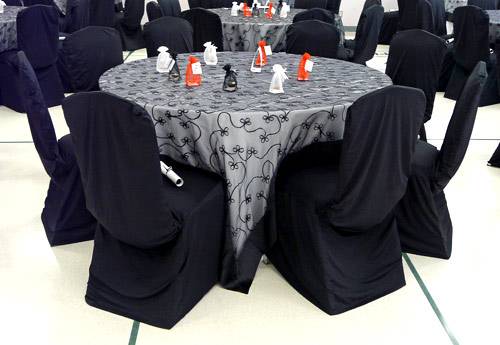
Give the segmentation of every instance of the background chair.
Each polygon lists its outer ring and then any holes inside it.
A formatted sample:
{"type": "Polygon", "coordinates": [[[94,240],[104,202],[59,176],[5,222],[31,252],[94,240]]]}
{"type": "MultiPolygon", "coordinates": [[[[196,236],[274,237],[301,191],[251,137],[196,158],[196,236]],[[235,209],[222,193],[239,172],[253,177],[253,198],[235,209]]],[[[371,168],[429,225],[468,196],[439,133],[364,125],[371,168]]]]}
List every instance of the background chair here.
{"type": "Polygon", "coordinates": [[[178,17],[181,13],[181,9],[180,5],[179,0],[158,0],[158,3],[161,9],[163,17],[164,16],[174,16],[178,17]]]}
{"type": "Polygon", "coordinates": [[[193,48],[194,52],[203,52],[206,48],[202,45],[210,40],[220,51],[223,50],[223,44],[222,23],[220,17],[216,14],[203,8],[195,8],[181,12],[181,18],[182,18],[188,21],[193,29],[193,48]]]}
{"type": "Polygon", "coordinates": [[[479,106],[484,106],[499,103],[500,99],[497,77],[496,65],[497,63],[495,53],[490,53],[489,42],[489,16],[485,11],[475,6],[465,6],[456,8],[453,15],[454,19],[454,32],[453,55],[455,63],[452,73],[446,88],[445,97],[450,99],[457,100],[470,74],[480,60],[486,63],[488,74],[488,78],[483,89],[479,106]]]}
{"type": "Polygon", "coordinates": [[[293,23],[300,22],[300,21],[316,19],[317,20],[322,21],[329,24],[335,25],[335,18],[333,13],[328,10],[320,8],[313,8],[301,12],[295,15],[293,19],[293,23]]]}
{"type": "Polygon", "coordinates": [[[393,210],[405,192],[407,179],[410,173],[410,164],[425,106],[425,97],[420,90],[396,86],[391,86],[361,97],[348,109],[343,140],[312,145],[286,158],[279,168],[276,180],[276,196],[269,212],[276,217],[274,233],[269,236],[277,241],[266,254],[286,280],[307,299],[328,314],[338,314],[367,303],[398,289],[405,285],[397,226],[393,210]]]}
{"type": "Polygon", "coordinates": [[[365,65],[367,61],[371,60],[374,56],[377,48],[379,35],[383,20],[384,12],[384,7],[377,5],[372,5],[363,10],[358,23],[354,40],[346,40],[342,58],[349,61],[365,65]]]}
{"type": "Polygon", "coordinates": [[[67,93],[73,92],[90,91],[94,91],[99,90],[98,82],[101,75],[109,69],[123,63],[123,58],[121,42],[119,33],[113,28],[91,26],[80,30],[68,36],[63,42],[62,47],[59,52],[57,67],[67,93]]]}
{"type": "Polygon", "coordinates": [[[473,128],[483,86],[487,78],[486,66],[484,62],[479,62],[471,74],[457,102],[451,119],[446,132],[445,138],[440,150],[429,144],[421,141],[417,143],[412,164],[412,169],[406,193],[397,207],[396,214],[403,252],[448,259],[451,255],[452,247],[452,223],[447,205],[444,189],[459,168],[465,155],[473,128]]]}
{"type": "Polygon", "coordinates": [[[188,21],[178,17],[162,17],[162,18],[146,23],[144,27],[144,39],[146,43],[147,55],[149,57],[157,56],[159,53],[157,49],[161,46],[167,46],[171,52],[182,53],[186,53],[193,52],[193,30],[188,21]]]}
{"type": "Polygon", "coordinates": [[[23,93],[23,99],[32,136],[35,147],[46,171],[50,178],[50,182],[41,217],[49,244],[54,246],[90,240],[94,238],[96,222],[92,215],[87,210],[79,171],[74,154],[73,145],[70,135],[65,135],[58,142],[51,119],[44,101],[35,73],[22,50],[11,56],[13,64],[17,67],[16,77],[23,93]]]}
{"type": "Polygon", "coordinates": [[[293,54],[302,54],[307,52],[314,56],[336,58],[338,53],[340,38],[340,32],[335,26],[318,20],[305,20],[293,24],[288,27],[286,34],[286,52],[293,54]]]}
{"type": "Polygon", "coordinates": [[[189,0],[188,3],[189,3],[189,7],[190,9],[199,8],[214,9],[212,8],[231,8],[232,4],[232,0],[189,0]]]}
{"type": "Polygon", "coordinates": [[[303,9],[321,8],[326,9],[327,7],[327,0],[295,0],[294,8],[303,9]]]}
{"type": "Polygon", "coordinates": [[[97,26],[114,27],[115,15],[115,5],[114,0],[89,0],[89,26],[97,26]]]}
{"type": "MultiPolygon", "coordinates": [[[[50,107],[59,105],[64,97],[62,85],[56,67],[59,33],[58,14],[55,8],[41,5],[36,5],[27,8],[19,12],[17,16],[17,45],[19,50],[23,50],[35,71],[44,99],[46,105],[50,107]]],[[[8,62],[8,56],[17,53],[14,51],[8,51],[0,54],[0,88],[2,96],[2,101],[4,105],[18,112],[25,112],[20,90],[19,86],[15,81],[15,70],[12,65],[8,62]]]]}
{"type": "Polygon", "coordinates": [[[106,93],[94,92],[77,94],[67,98],[63,105],[66,120],[71,131],[89,209],[98,222],[86,296],[87,304],[101,309],[159,327],[171,328],[201,299],[218,280],[222,253],[223,236],[225,232],[225,193],[223,180],[216,175],[163,158],[184,180],[184,185],[179,188],[162,176],[160,170],[160,159],[154,126],[148,113],[136,104],[106,93]]]}
{"type": "Polygon", "coordinates": [[[22,6],[21,1],[19,0],[3,0],[7,6],[22,6]]]}
{"type": "MultiPolygon", "coordinates": [[[[438,87],[441,68],[446,51],[446,44],[442,39],[428,32],[421,30],[409,30],[396,33],[391,43],[386,69],[386,73],[392,80],[395,85],[400,85],[418,88],[425,92],[427,103],[424,118],[424,123],[431,119],[433,110],[435,95],[438,87]]],[[[422,128],[420,133],[421,139],[426,140],[425,128],[422,122],[422,128]]]]}
{"type": "Polygon", "coordinates": [[[147,3],[146,7],[146,11],[148,19],[150,22],[157,19],[161,18],[163,15],[160,7],[159,4],[154,1],[151,1],[147,3]]]}
{"type": "Polygon", "coordinates": [[[429,1],[425,0],[398,0],[399,14],[399,23],[398,30],[401,31],[413,29],[421,29],[433,33],[434,27],[434,22],[433,11],[432,6],[429,1]]]}
{"type": "Polygon", "coordinates": [[[339,14],[340,4],[341,6],[341,0],[327,0],[327,5],[326,9],[330,11],[335,14],[339,14]]]}
{"type": "Polygon", "coordinates": [[[126,0],[125,5],[124,12],[116,13],[115,22],[115,27],[120,33],[122,41],[122,46],[125,51],[134,51],[145,47],[142,30],[141,21],[144,14],[145,5],[144,4],[144,0],[126,0]]]}
{"type": "Polygon", "coordinates": [[[498,5],[497,4],[497,0],[468,0],[467,5],[472,6],[476,6],[482,9],[487,10],[496,10],[498,5]]]}
{"type": "Polygon", "coordinates": [[[492,156],[489,160],[488,163],[489,166],[500,167],[500,143],[496,150],[492,156]]]}

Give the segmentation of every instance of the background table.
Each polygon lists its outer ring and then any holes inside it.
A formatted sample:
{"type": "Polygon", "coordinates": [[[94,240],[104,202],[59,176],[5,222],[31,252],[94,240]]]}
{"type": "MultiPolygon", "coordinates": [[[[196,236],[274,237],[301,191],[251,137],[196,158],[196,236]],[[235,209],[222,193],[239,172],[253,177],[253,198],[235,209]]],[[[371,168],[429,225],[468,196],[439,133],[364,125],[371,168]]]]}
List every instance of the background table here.
{"type": "MultiPolygon", "coordinates": [[[[286,46],[286,30],[293,22],[295,15],[303,11],[303,9],[292,9],[286,18],[281,18],[277,14],[271,19],[264,17],[264,11],[262,8],[260,17],[244,17],[240,12],[238,17],[234,17],[230,15],[231,9],[209,9],[214,13],[218,14],[221,19],[223,30],[224,51],[249,51],[256,52],[259,40],[264,40],[272,46],[273,51],[284,51],[286,46]]],[[[341,32],[341,38],[340,45],[344,44],[344,30],[341,17],[335,14],[335,25],[341,32]]]]}
{"type": "Polygon", "coordinates": [[[4,9],[4,13],[0,14],[0,52],[11,49],[15,49],[17,46],[17,34],[16,21],[17,15],[24,7],[6,6],[4,9]]]}
{"type": "MultiPolygon", "coordinates": [[[[371,91],[392,84],[390,79],[384,74],[364,66],[339,60],[313,57],[314,69],[309,82],[296,81],[296,70],[300,59],[300,55],[273,54],[263,72],[256,74],[249,71],[253,53],[227,53],[218,53],[219,61],[218,66],[203,66],[203,81],[201,87],[187,89],[183,81],[179,83],[168,82],[166,75],[157,73],[155,68],[156,58],[140,60],[118,66],[105,73],[100,80],[101,89],[136,102],[147,110],[153,120],[161,153],[181,162],[216,172],[225,178],[227,186],[228,225],[237,257],[254,226],[264,216],[271,181],[281,160],[288,154],[315,142],[338,140],[343,137],[344,123],[347,109],[357,98],[371,91]],[[290,79],[285,82],[285,94],[269,94],[268,90],[272,76],[271,65],[279,62],[287,69],[290,79]],[[231,63],[238,71],[239,90],[228,94],[222,90],[224,75],[222,67],[226,63],[231,63]]],[[[179,65],[182,73],[186,66],[186,55],[179,55],[179,65]]]]}
{"type": "Polygon", "coordinates": [[[445,4],[446,12],[452,14],[457,7],[466,6],[467,4],[467,0],[445,0],[445,4]]]}
{"type": "Polygon", "coordinates": [[[489,10],[485,12],[487,12],[490,18],[490,43],[495,43],[496,41],[500,41],[500,10],[489,10]]]}

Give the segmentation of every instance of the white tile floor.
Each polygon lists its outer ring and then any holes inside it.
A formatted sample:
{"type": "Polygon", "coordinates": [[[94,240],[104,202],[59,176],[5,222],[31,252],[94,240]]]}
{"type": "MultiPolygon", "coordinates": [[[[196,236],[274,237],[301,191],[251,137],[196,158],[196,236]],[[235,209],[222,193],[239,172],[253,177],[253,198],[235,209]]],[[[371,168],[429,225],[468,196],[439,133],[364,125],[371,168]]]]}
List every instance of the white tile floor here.
{"type": "MultiPolygon", "coordinates": [[[[455,229],[453,257],[448,261],[410,255],[409,260],[416,270],[413,274],[405,261],[406,287],[372,303],[341,315],[330,317],[320,311],[294,291],[271,266],[261,265],[249,295],[238,294],[216,287],[172,330],[168,331],[141,324],[136,337],[131,335],[133,321],[86,306],[83,300],[93,242],[52,248],[48,246],[40,219],[40,215],[48,181],[33,145],[25,116],[0,107],[0,318],[1,344],[46,344],[50,345],[85,344],[136,344],[266,344],[271,342],[289,344],[450,344],[451,341],[421,287],[428,290],[450,331],[460,344],[498,344],[497,335],[500,285],[497,248],[500,242],[500,169],[487,167],[486,162],[498,144],[500,137],[500,105],[480,108],[468,153],[461,168],[446,190],[455,229]]],[[[438,94],[434,114],[426,127],[431,143],[440,146],[454,103],[438,94]]],[[[59,136],[69,133],[59,106],[50,110],[59,136]]],[[[387,47],[380,47],[377,57],[368,65],[384,71],[387,47]]],[[[146,57],[143,50],[131,55],[127,61],[146,57]]]]}

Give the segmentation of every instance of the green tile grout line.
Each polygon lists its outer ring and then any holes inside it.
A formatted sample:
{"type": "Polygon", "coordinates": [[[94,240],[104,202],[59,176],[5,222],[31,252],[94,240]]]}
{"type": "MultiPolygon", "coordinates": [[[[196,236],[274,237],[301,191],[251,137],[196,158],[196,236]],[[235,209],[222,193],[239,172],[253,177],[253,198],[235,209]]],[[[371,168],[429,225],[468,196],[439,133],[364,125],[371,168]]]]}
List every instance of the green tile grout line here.
{"type": "Polygon", "coordinates": [[[134,321],[132,327],[128,345],[134,345],[136,344],[139,328],[140,323],[138,321],[134,321]]]}
{"type": "Polygon", "coordinates": [[[422,279],[419,274],[408,255],[405,253],[402,254],[411,271],[418,283],[420,287],[427,299],[433,310],[447,334],[450,340],[453,345],[459,345],[458,341],[451,330],[448,326],[444,317],[422,279]]]}

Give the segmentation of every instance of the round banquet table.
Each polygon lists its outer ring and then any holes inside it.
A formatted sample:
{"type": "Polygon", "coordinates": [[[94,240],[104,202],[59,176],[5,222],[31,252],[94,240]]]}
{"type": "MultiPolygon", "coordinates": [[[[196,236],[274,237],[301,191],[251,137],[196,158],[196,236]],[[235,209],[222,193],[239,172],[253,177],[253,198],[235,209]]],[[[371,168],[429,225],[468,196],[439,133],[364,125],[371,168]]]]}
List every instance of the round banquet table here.
{"type": "Polygon", "coordinates": [[[490,18],[490,43],[494,43],[498,41],[500,42],[500,10],[489,10],[485,12],[487,12],[490,18]]]}
{"type": "MultiPolygon", "coordinates": [[[[359,97],[375,90],[392,84],[391,79],[382,73],[364,66],[339,60],[313,57],[314,68],[309,81],[296,81],[296,74],[300,56],[282,53],[273,54],[261,73],[252,73],[249,69],[254,53],[227,53],[218,53],[219,62],[217,66],[203,66],[203,79],[201,87],[187,88],[183,81],[176,83],[168,81],[167,75],[156,73],[156,58],[140,60],[120,65],[106,72],[100,79],[101,90],[132,100],[147,110],[153,120],[160,152],[180,162],[215,172],[224,177],[227,188],[227,234],[232,237],[234,261],[239,265],[238,258],[248,237],[265,212],[271,181],[280,163],[285,156],[314,142],[329,141],[342,139],[347,108],[359,97]],[[268,92],[272,75],[272,64],[281,63],[288,71],[289,80],[285,81],[283,94],[272,94],[268,92]],[[226,63],[231,63],[238,74],[238,91],[231,93],[222,91],[225,72],[221,68],[226,63]]],[[[179,57],[179,66],[182,74],[187,64],[187,55],[182,53],[179,57]]],[[[232,264],[224,270],[235,269],[232,264]]]]}
{"type": "Polygon", "coordinates": [[[17,15],[24,7],[9,6],[4,7],[4,12],[0,14],[0,52],[8,50],[17,48],[17,34],[16,21],[17,15]]]}
{"type": "MultiPolygon", "coordinates": [[[[259,17],[244,17],[241,12],[236,18],[230,15],[231,9],[220,8],[218,9],[209,9],[214,13],[218,14],[221,19],[223,32],[223,42],[225,51],[249,51],[256,52],[259,41],[264,40],[271,45],[273,51],[284,51],[286,47],[286,33],[288,26],[292,24],[295,15],[305,10],[302,9],[292,9],[286,18],[280,18],[279,15],[274,15],[272,19],[269,19],[264,16],[263,8],[259,17]]],[[[344,42],[344,30],[342,20],[340,16],[335,14],[335,26],[341,31],[341,36],[340,45],[342,46],[344,42]]]]}

